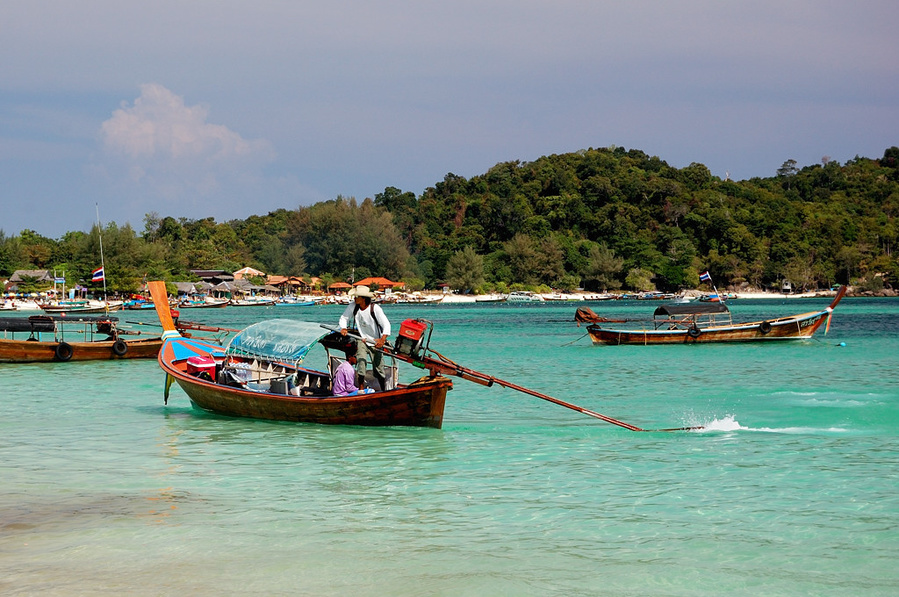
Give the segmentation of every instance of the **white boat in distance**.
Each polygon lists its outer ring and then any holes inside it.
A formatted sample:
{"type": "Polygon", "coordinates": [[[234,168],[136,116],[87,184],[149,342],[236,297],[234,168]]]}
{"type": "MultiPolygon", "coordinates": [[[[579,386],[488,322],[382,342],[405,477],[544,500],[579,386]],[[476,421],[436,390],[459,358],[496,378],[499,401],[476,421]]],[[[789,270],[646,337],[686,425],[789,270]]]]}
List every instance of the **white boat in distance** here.
{"type": "Polygon", "coordinates": [[[544,302],[544,299],[541,295],[528,291],[512,291],[506,298],[507,302],[544,302]]]}
{"type": "Polygon", "coordinates": [[[275,305],[276,299],[272,297],[262,297],[252,296],[246,298],[238,299],[230,298],[230,305],[240,307],[265,306],[275,305]]]}

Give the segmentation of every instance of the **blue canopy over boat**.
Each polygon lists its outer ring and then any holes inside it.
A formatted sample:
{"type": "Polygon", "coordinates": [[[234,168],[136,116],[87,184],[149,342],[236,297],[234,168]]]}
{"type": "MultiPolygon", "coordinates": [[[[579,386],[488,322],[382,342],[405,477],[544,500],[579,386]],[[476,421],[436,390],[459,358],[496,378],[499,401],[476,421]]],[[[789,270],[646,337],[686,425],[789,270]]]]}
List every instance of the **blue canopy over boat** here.
{"type": "Polygon", "coordinates": [[[328,333],[318,323],[281,319],[274,319],[257,323],[246,328],[233,337],[226,348],[225,354],[271,361],[300,363],[319,339],[328,333]]]}

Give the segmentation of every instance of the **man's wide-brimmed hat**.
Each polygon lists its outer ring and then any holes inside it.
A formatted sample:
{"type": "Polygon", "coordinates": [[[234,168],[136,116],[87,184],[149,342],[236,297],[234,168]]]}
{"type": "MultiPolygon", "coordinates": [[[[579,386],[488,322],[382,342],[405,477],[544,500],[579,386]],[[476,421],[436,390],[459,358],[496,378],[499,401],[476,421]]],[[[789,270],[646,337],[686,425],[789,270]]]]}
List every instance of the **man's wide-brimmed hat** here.
{"type": "Polygon", "coordinates": [[[351,297],[373,298],[374,296],[369,287],[364,285],[357,286],[348,292],[351,297]]]}

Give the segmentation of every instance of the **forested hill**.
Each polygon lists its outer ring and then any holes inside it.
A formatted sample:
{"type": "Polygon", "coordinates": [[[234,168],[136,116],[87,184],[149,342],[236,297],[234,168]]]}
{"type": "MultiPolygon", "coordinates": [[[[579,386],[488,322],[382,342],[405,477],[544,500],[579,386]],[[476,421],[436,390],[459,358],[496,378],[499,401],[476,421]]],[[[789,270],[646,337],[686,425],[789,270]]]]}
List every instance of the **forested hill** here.
{"type": "MultiPolygon", "coordinates": [[[[896,282],[899,269],[893,250],[897,237],[896,217],[899,212],[899,147],[888,148],[880,160],[858,157],[844,164],[828,160],[800,168],[790,159],[771,177],[742,181],[720,180],[697,162],[680,170],[645,152],[612,147],[544,157],[531,162],[506,162],[470,179],[450,174],[420,195],[390,187],[363,202],[341,197],[310,206],[224,223],[147,215],[143,234],[111,223],[103,232],[108,277],[124,288],[147,276],[183,279],[189,268],[235,269],[249,264],[271,274],[320,276],[328,280],[371,274],[404,279],[414,287],[433,287],[441,281],[461,289],[507,288],[514,284],[586,289],[674,289],[699,285],[698,272],[709,270],[719,286],[770,287],[786,279],[798,287],[826,287],[839,282],[861,283],[873,288],[896,282]]],[[[56,242],[27,231],[16,237],[0,236],[0,275],[16,269],[68,268],[86,274],[96,261],[97,229],[87,233],[72,232],[56,242]]]]}
{"type": "Polygon", "coordinates": [[[566,276],[579,277],[585,285],[645,287],[647,278],[663,289],[697,285],[699,271],[708,269],[719,283],[765,285],[787,278],[798,286],[825,285],[874,272],[896,274],[896,261],[890,256],[896,239],[896,217],[899,206],[899,149],[893,147],[879,160],[857,158],[842,166],[833,161],[798,169],[794,161],[786,161],[775,177],[738,182],[717,179],[700,163],[679,170],[638,150],[598,149],[545,157],[529,163],[511,162],[496,165],[485,174],[468,180],[451,175],[418,198],[388,188],[375,202],[388,208],[413,253],[442,271],[450,255],[469,246],[485,258],[488,278],[552,284],[566,276]]]}

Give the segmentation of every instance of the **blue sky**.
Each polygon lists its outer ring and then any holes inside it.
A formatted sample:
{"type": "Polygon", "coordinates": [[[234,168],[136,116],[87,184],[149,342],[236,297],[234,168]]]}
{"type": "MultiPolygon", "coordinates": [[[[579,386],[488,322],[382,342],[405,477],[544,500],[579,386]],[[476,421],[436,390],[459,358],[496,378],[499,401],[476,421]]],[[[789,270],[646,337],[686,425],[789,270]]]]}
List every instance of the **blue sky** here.
{"type": "Polygon", "coordinates": [[[717,176],[738,179],[772,175],[785,160],[794,159],[802,166],[819,163],[826,156],[842,163],[857,156],[876,158],[899,141],[899,5],[894,1],[617,2],[560,0],[275,1],[161,0],[140,3],[117,0],[5,0],[0,6],[0,226],[9,236],[27,228],[54,239],[71,230],[89,230],[97,216],[142,231],[144,214],[228,220],[345,196],[364,199],[392,186],[418,194],[451,173],[471,178],[500,162],[613,145],[640,149],[679,168],[700,161],[717,176]]]}

